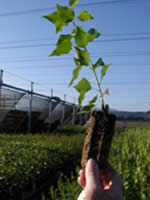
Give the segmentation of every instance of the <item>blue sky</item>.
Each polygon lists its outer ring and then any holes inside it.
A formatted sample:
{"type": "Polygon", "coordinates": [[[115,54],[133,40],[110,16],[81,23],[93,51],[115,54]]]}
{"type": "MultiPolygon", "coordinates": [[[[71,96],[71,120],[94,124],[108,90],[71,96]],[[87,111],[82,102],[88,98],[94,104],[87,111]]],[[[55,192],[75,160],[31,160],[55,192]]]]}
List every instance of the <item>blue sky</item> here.
{"type": "MultiPolygon", "coordinates": [[[[88,6],[75,7],[76,17],[82,9],[86,9],[93,15],[95,19],[83,24],[86,30],[92,27],[96,27],[101,34],[100,41],[90,44],[88,48],[91,54],[93,63],[101,56],[105,62],[111,65],[103,82],[103,89],[110,88],[110,96],[105,98],[105,102],[109,104],[111,108],[119,110],[142,111],[150,110],[150,81],[149,77],[150,73],[150,28],[149,24],[150,14],[150,0],[95,0],[91,1],[85,0],[79,0],[79,4],[85,4],[88,6]],[[87,4],[91,3],[98,2],[96,5],[89,5],[87,4]]],[[[68,84],[72,77],[72,71],[75,67],[72,59],[73,51],[68,55],[57,57],[47,57],[55,48],[55,44],[58,37],[56,33],[54,25],[41,17],[50,13],[57,3],[67,5],[68,0],[43,0],[15,0],[11,1],[5,0],[1,0],[0,9],[0,68],[4,70],[4,82],[20,87],[26,88],[30,88],[30,81],[34,81],[34,90],[38,92],[49,95],[52,87],[56,96],[63,98],[65,93],[67,96],[67,100],[71,102],[77,101],[78,93],[72,88],[68,89],[68,84]],[[39,9],[45,9],[34,12],[29,10],[39,9]],[[30,11],[27,13],[22,13],[22,11],[30,11]]],[[[79,81],[83,75],[92,81],[93,77],[87,67],[84,67],[80,74],[79,81]]],[[[95,90],[93,90],[86,95],[85,103],[93,96],[95,96],[95,90]]],[[[63,32],[70,32],[72,27],[66,27],[63,32]]],[[[93,87],[97,88],[93,81],[93,87]]],[[[101,71],[96,72],[100,74],[101,71]]]]}

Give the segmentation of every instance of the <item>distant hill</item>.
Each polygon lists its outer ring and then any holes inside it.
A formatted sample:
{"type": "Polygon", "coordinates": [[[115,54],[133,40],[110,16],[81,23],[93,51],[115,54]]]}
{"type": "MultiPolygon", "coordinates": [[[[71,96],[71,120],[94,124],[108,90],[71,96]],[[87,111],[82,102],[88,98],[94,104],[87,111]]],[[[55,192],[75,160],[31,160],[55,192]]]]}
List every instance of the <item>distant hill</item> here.
{"type": "MultiPolygon", "coordinates": [[[[139,119],[150,120],[150,111],[146,112],[141,112],[137,111],[137,112],[126,111],[122,111],[114,109],[110,109],[110,113],[114,113],[112,114],[116,115],[117,118],[130,119],[134,119],[132,120],[137,119],[139,119]]],[[[96,110],[100,110],[97,106],[95,109],[96,110]]]]}
{"type": "Polygon", "coordinates": [[[144,120],[150,119],[150,112],[133,112],[125,111],[121,111],[113,110],[113,108],[110,112],[116,115],[117,118],[132,119],[146,119],[144,120]]]}

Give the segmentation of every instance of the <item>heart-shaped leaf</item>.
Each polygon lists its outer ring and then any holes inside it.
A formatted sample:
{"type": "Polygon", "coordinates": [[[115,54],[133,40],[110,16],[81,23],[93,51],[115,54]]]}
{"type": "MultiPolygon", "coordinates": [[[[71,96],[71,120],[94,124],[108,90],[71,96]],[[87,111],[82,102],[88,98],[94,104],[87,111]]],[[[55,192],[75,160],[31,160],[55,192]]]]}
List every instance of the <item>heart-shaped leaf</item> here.
{"type": "Polygon", "coordinates": [[[102,59],[100,57],[95,64],[93,66],[94,70],[95,69],[99,66],[104,66],[104,63],[102,59]]]}
{"type": "Polygon", "coordinates": [[[95,41],[93,40],[97,38],[101,35],[100,34],[96,29],[92,28],[88,31],[88,41],[90,42],[95,41]]]}
{"type": "Polygon", "coordinates": [[[72,41],[71,43],[72,36],[68,34],[69,35],[60,35],[59,39],[58,40],[56,49],[52,52],[50,56],[59,56],[63,54],[68,54],[72,49],[72,41]]]}
{"type": "Polygon", "coordinates": [[[90,105],[96,102],[97,98],[97,96],[93,97],[88,103],[88,105],[90,105]]]}
{"type": "Polygon", "coordinates": [[[73,21],[74,17],[74,11],[70,8],[57,4],[57,11],[50,14],[46,16],[43,17],[47,19],[50,21],[55,24],[56,28],[56,33],[57,33],[62,30],[64,26],[69,24],[69,22],[73,21]]]}
{"type": "Polygon", "coordinates": [[[87,33],[82,30],[84,28],[82,28],[78,26],[76,29],[75,40],[77,46],[80,47],[86,48],[86,47],[88,43],[88,37],[87,33]]]}
{"type": "Polygon", "coordinates": [[[86,78],[82,78],[79,82],[74,88],[80,93],[78,100],[78,101],[81,106],[83,99],[84,101],[85,96],[85,92],[86,94],[90,89],[91,91],[91,86],[89,82],[86,78]]]}
{"type": "Polygon", "coordinates": [[[110,66],[111,65],[104,65],[102,70],[101,73],[101,81],[105,75],[107,71],[110,66]]]}
{"type": "Polygon", "coordinates": [[[73,83],[78,77],[79,73],[81,69],[81,67],[78,63],[75,58],[74,58],[76,65],[76,67],[73,71],[73,77],[69,84],[69,88],[73,83]]]}
{"type": "Polygon", "coordinates": [[[73,7],[77,4],[79,0],[69,0],[69,4],[72,8],[73,7]]]}
{"type": "Polygon", "coordinates": [[[78,17],[78,20],[83,21],[87,21],[91,19],[94,19],[93,15],[92,17],[91,15],[88,11],[84,10],[82,11],[81,11],[78,17]]]}

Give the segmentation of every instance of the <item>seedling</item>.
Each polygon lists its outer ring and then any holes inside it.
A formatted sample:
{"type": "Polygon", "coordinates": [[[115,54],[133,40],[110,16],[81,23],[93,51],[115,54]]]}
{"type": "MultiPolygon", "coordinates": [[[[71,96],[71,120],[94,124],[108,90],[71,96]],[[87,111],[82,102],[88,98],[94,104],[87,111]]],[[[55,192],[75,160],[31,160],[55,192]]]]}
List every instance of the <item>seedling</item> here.
{"type": "MultiPolygon", "coordinates": [[[[106,65],[100,57],[94,65],[91,60],[90,54],[87,48],[88,44],[92,42],[100,36],[100,33],[94,28],[90,28],[87,33],[82,26],[78,26],[75,21],[75,12],[73,8],[78,2],[78,0],[69,0],[69,6],[62,6],[57,3],[57,10],[54,12],[44,17],[54,24],[55,24],[56,28],[56,34],[63,30],[64,26],[71,24],[73,28],[70,34],[62,34],[60,35],[56,45],[56,49],[49,56],[59,56],[65,54],[69,54],[74,47],[75,53],[74,62],[76,67],[73,71],[73,76],[69,84],[69,87],[73,85],[75,80],[77,79],[82,68],[83,67],[89,67],[94,76],[95,81],[97,86],[98,93],[89,101],[87,105],[83,106],[82,111],[85,112],[91,112],[91,116],[89,121],[88,130],[88,134],[84,145],[82,161],[82,166],[85,167],[88,158],[93,157],[99,162],[100,158],[106,160],[107,160],[113,133],[114,121],[114,117],[108,114],[108,106],[104,102],[104,95],[109,93],[108,87],[103,93],[101,86],[104,77],[110,65],[106,65]],[[102,108],[102,112],[92,112],[96,102],[99,97],[102,108]],[[100,81],[96,72],[97,67],[101,69],[101,74],[100,81]],[[103,147],[107,145],[107,151],[105,147],[103,147]],[[91,146],[88,149],[87,146],[91,146]],[[110,136],[108,140],[108,135],[110,136]]],[[[86,93],[90,91],[92,88],[90,81],[84,76],[74,87],[79,93],[78,101],[80,105],[81,105],[85,97],[86,93]]],[[[87,10],[82,10],[77,18],[77,21],[84,22],[95,19],[87,10]]]]}

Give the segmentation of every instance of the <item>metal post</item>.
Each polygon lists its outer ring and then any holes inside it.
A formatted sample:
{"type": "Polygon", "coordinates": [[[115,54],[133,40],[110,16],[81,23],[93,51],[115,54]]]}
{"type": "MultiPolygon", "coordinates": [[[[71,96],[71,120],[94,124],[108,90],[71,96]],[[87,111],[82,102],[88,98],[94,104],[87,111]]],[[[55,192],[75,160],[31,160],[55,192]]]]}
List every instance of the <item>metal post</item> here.
{"type": "Polygon", "coordinates": [[[31,92],[29,93],[31,93],[29,102],[29,106],[28,117],[28,133],[31,133],[32,123],[32,106],[33,92],[33,88],[34,82],[31,82],[31,92]]]}
{"type": "Polygon", "coordinates": [[[53,97],[53,89],[51,89],[51,97],[53,97]]]}
{"type": "MultiPolygon", "coordinates": [[[[79,125],[82,125],[82,114],[80,113],[79,116],[79,125]]],[[[80,108],[79,113],[80,111],[81,113],[81,105],[80,108]]]]}
{"type": "MultiPolygon", "coordinates": [[[[48,128],[48,132],[50,132],[51,128],[52,114],[52,98],[51,100],[50,98],[49,105],[49,112],[48,117],[49,121],[48,128]]],[[[53,89],[51,89],[51,98],[53,97],[53,89]]]]}
{"type": "Polygon", "coordinates": [[[72,116],[72,125],[75,125],[75,118],[76,106],[76,99],[74,97],[74,102],[72,116]]]}
{"type": "Polygon", "coordinates": [[[3,76],[3,70],[1,70],[0,73],[0,111],[1,109],[2,103],[1,98],[2,100],[2,90],[3,76]]]}
{"type": "Polygon", "coordinates": [[[62,115],[62,124],[64,127],[65,114],[65,110],[66,100],[66,96],[68,96],[64,94],[64,100],[65,102],[63,106],[62,115]]]}

